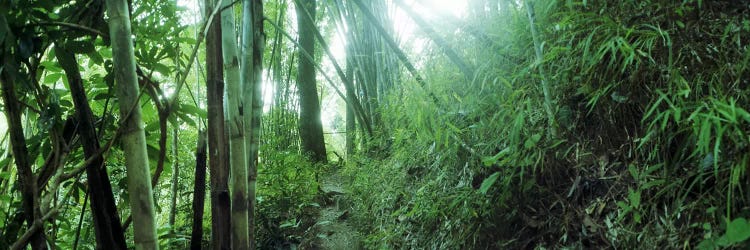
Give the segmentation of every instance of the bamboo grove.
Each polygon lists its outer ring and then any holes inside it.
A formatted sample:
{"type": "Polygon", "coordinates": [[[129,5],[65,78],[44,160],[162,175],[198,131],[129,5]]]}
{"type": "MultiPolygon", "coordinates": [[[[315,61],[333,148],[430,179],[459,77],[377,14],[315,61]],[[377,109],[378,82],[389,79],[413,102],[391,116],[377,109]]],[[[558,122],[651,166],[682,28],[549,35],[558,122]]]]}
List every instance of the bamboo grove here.
{"type": "Polygon", "coordinates": [[[0,249],[540,249],[637,248],[730,249],[747,247],[750,236],[750,181],[747,170],[750,159],[749,67],[750,1],[683,1],[475,0],[15,0],[0,2],[0,146],[0,249]]]}

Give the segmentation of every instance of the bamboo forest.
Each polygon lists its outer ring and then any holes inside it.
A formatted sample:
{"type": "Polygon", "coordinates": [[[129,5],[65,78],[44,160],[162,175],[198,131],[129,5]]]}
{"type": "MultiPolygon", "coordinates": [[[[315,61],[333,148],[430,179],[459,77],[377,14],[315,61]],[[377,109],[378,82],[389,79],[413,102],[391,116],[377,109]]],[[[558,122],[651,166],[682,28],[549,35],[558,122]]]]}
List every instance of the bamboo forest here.
{"type": "Polygon", "coordinates": [[[241,249],[748,249],[750,243],[750,0],[77,0],[0,0],[0,249],[241,249]]]}

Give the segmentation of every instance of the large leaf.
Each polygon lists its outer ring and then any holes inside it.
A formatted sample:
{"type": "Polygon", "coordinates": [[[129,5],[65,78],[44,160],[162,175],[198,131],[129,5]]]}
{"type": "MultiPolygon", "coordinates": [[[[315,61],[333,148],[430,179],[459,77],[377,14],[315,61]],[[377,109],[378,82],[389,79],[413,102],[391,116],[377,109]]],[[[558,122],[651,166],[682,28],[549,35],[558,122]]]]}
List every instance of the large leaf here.
{"type": "Polygon", "coordinates": [[[721,238],[720,236],[718,243],[723,246],[729,246],[734,244],[743,242],[750,238],[750,223],[744,218],[737,218],[732,221],[727,225],[726,232],[721,238]]]}
{"type": "Polygon", "coordinates": [[[153,65],[153,69],[163,75],[166,76],[170,75],[171,71],[169,67],[161,63],[156,63],[153,65]]]}
{"type": "Polygon", "coordinates": [[[43,66],[46,71],[53,72],[62,72],[62,68],[56,62],[52,61],[43,61],[45,62],[41,62],[40,65],[43,66]]]}
{"type": "Polygon", "coordinates": [[[179,111],[183,113],[192,115],[205,119],[207,116],[207,112],[204,110],[197,107],[193,105],[185,104],[180,104],[179,107],[179,111]]]}
{"type": "Polygon", "coordinates": [[[46,75],[43,80],[43,83],[47,84],[51,84],[55,83],[62,78],[63,74],[61,73],[52,73],[46,75]]]}

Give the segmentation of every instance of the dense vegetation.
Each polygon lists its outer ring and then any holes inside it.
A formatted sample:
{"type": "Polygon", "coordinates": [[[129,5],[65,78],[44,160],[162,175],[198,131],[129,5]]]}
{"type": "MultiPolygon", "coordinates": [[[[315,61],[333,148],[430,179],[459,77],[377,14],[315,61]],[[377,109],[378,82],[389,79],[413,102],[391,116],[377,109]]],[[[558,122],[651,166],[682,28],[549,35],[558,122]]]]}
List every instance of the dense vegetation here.
{"type": "Polygon", "coordinates": [[[700,249],[745,248],[750,237],[750,112],[750,1],[636,1],[464,0],[446,9],[447,1],[414,0],[262,0],[188,2],[167,0],[0,1],[0,82],[2,86],[0,152],[0,249],[21,249],[187,249],[357,249],[695,248],[700,249]]]}

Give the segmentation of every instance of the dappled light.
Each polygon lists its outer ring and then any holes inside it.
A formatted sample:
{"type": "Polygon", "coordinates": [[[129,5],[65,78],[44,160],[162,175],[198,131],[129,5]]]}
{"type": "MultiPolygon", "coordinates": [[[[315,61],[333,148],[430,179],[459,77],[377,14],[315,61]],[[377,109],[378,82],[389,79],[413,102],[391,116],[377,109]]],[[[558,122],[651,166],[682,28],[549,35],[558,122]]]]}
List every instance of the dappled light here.
{"type": "Polygon", "coordinates": [[[0,2],[0,207],[0,249],[644,249],[745,249],[750,247],[750,69],[750,1],[422,0],[85,0],[17,0],[0,2]]]}

